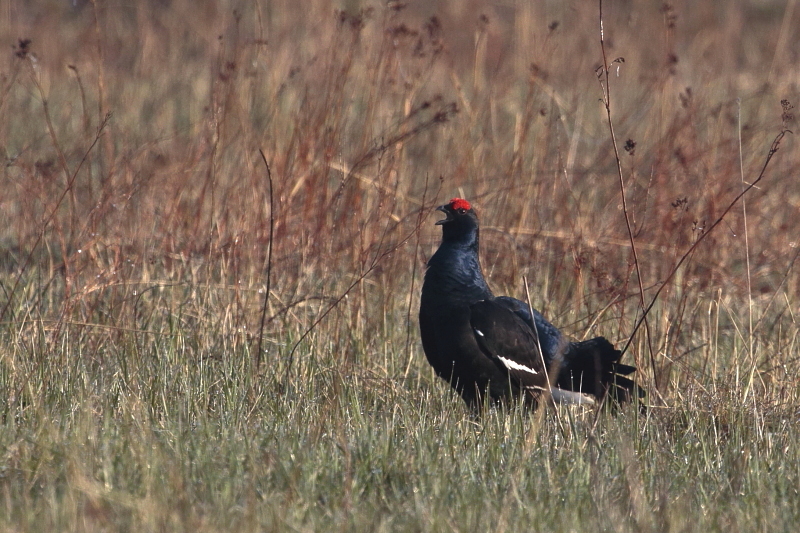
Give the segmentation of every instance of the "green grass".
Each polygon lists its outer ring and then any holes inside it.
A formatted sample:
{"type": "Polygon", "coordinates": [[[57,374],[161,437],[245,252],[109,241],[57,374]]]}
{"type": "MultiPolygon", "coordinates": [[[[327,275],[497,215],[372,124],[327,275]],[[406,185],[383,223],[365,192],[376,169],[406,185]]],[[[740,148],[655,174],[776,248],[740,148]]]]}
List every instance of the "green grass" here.
{"type": "MultiPolygon", "coordinates": [[[[471,2],[439,7],[279,2],[109,2],[0,3],[0,42],[8,44],[0,65],[0,399],[0,531],[794,531],[800,518],[800,393],[796,217],[800,163],[792,136],[786,136],[758,186],[702,242],[666,286],[625,356],[649,393],[646,415],[632,407],[614,415],[586,410],[490,410],[478,418],[432,373],[421,352],[416,316],[424,264],[439,242],[431,208],[461,194],[474,203],[481,218],[483,267],[495,292],[523,297],[527,280],[533,304],[573,338],[603,335],[623,345],[641,314],[639,283],[621,206],[619,180],[595,70],[600,60],[597,6],[580,2],[541,6],[471,2]],[[272,169],[274,212],[260,149],[272,169]]],[[[603,6],[608,57],[625,57],[611,75],[611,112],[620,148],[631,138],[636,149],[621,152],[621,164],[646,303],[683,255],[763,166],[772,138],[794,121],[780,100],[797,101],[798,87],[790,33],[800,15],[780,3],[739,1],[688,6],[611,2],[603,6]]]]}
{"type": "Polygon", "coordinates": [[[18,394],[3,413],[3,522],[10,530],[331,530],[599,530],[749,530],[765,528],[790,531],[800,516],[797,504],[800,475],[797,424],[728,395],[692,397],[670,409],[653,409],[647,417],[628,409],[616,416],[602,415],[595,427],[592,412],[537,413],[492,411],[476,420],[426,372],[405,382],[358,367],[342,367],[334,354],[316,357],[309,350],[288,386],[269,375],[254,381],[250,376],[250,354],[241,347],[204,348],[197,329],[179,329],[143,338],[132,332],[92,353],[75,338],[34,357],[21,348],[6,351],[2,386],[18,394]],[[31,378],[18,392],[16,376],[31,378]]]}

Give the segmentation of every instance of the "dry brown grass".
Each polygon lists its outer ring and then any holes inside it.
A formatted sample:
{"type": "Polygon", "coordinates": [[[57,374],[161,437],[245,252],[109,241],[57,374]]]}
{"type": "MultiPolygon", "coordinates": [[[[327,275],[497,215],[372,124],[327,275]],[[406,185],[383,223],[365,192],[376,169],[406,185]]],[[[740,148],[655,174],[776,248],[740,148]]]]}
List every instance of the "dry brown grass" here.
{"type": "MultiPolygon", "coordinates": [[[[423,362],[415,321],[421,275],[439,239],[429,209],[458,194],[475,202],[483,223],[483,262],[495,290],[521,296],[523,277],[531,281],[534,305],[574,337],[602,334],[624,344],[640,315],[639,291],[596,69],[601,62],[596,4],[583,2],[549,4],[464,2],[438,6],[312,2],[98,2],[0,2],[0,41],[10,45],[0,59],[0,155],[4,156],[0,201],[0,321],[3,325],[2,376],[10,400],[3,419],[27,405],[48,405],[48,365],[71,367],[70,346],[86,358],[86,383],[110,361],[146,368],[146,346],[170,346],[193,361],[241,355],[240,372],[256,359],[267,269],[272,277],[263,336],[263,364],[247,382],[249,409],[261,404],[258,390],[295,394],[315,364],[327,360],[336,392],[354,377],[398,399],[428,385],[444,396],[423,362]],[[270,213],[267,173],[258,151],[263,149],[274,177],[274,213],[270,213]]],[[[610,70],[611,106],[645,299],[649,300],[687,250],[762,167],[775,134],[792,124],[779,102],[798,100],[797,49],[791,30],[800,22],[795,3],[741,1],[719,4],[607,2],[604,15],[608,58],[625,57],[610,70]]],[[[740,406],[752,406],[755,419],[796,417],[798,253],[796,176],[800,166],[794,139],[788,136],[759,184],[696,249],[662,293],[650,316],[651,342],[639,330],[627,356],[637,362],[656,406],[706,410],[727,419],[740,406]]]]}
{"type": "MultiPolygon", "coordinates": [[[[436,240],[435,229],[417,213],[458,193],[476,201],[485,226],[485,263],[495,286],[516,293],[525,274],[539,287],[534,302],[578,335],[603,311],[603,331],[621,340],[633,326],[638,292],[597,80],[593,74],[599,60],[596,6],[504,7],[475,3],[434,13],[424,9],[371,7],[349,12],[320,1],[305,9],[288,4],[194,8],[192,3],[82,4],[74,9],[65,1],[41,8],[7,5],[6,39],[31,39],[30,47],[3,57],[2,111],[5,119],[0,138],[7,159],[2,200],[7,273],[28,279],[35,271],[54,299],[42,318],[124,326],[136,285],[189,283],[215,286],[233,323],[254,330],[269,242],[266,173],[257,152],[263,148],[275,175],[274,281],[269,316],[296,324],[310,320],[371,267],[347,302],[338,301],[359,338],[370,338],[386,308],[401,309],[436,240]],[[95,146],[91,145],[107,112],[112,113],[95,146]],[[98,316],[99,303],[114,310],[98,316]]],[[[610,3],[605,10],[609,56],[626,58],[612,67],[612,114],[620,142],[636,142],[621,154],[643,284],[651,293],[684,252],[748,180],[755,179],[774,135],[782,128],[779,100],[796,95],[791,42],[780,29],[789,11],[743,3],[691,9],[610,3]]],[[[791,229],[798,196],[791,179],[798,163],[790,145],[779,154],[762,186],[748,197],[748,250],[744,246],[744,213],[738,209],[697,251],[664,296],[654,323],[658,364],[670,368],[678,355],[696,348],[697,306],[715,302],[731,309],[755,303],[755,324],[767,335],[790,307],[798,286],[792,269],[797,247],[791,229]]],[[[13,293],[4,320],[22,296],[13,293]]]]}

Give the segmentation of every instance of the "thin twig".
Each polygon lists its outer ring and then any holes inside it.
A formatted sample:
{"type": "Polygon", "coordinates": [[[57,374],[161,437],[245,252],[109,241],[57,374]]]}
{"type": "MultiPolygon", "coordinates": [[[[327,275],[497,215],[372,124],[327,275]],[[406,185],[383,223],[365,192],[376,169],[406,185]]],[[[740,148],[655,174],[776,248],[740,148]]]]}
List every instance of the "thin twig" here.
{"type": "MultiPolygon", "coordinates": [[[[294,355],[299,346],[308,336],[327,316],[332,310],[338,306],[340,302],[344,300],[352,290],[362,282],[368,275],[372,273],[383,260],[392,254],[404,245],[418,232],[421,225],[421,218],[417,226],[396,244],[390,248],[379,253],[375,256],[366,270],[355,279],[307,329],[303,333],[293,346],[289,354],[284,373],[284,382],[288,383],[289,374],[293,365],[294,355]]],[[[419,209],[425,210],[425,205],[419,209]]]]}
{"type": "Polygon", "coordinates": [[[8,294],[7,302],[0,313],[0,322],[4,318],[10,306],[17,288],[26,270],[32,259],[33,254],[42,240],[47,228],[59,209],[66,196],[72,189],[78,174],[89,155],[98,142],[105,128],[111,117],[109,112],[100,125],[93,141],[86,151],[77,167],[71,174],[68,179],[67,185],[53,206],[49,214],[45,219],[34,243],[25,260],[20,269],[14,284],[8,294]]]}
{"type": "MultiPolygon", "coordinates": [[[[645,294],[638,255],[627,205],[626,193],[620,157],[610,108],[611,102],[611,97],[609,79],[609,66],[605,48],[603,18],[603,1],[599,0],[600,45],[603,59],[603,70],[601,84],[603,91],[603,101],[606,113],[608,126],[611,138],[617,170],[622,204],[626,227],[631,247],[637,278],[640,300],[640,307],[644,312],[645,302],[645,294]]],[[[650,329],[645,314],[641,317],[645,319],[645,326],[650,362],[656,389],[659,389],[658,376],[655,366],[655,360],[650,329]]],[[[624,62],[624,58],[617,58],[612,63],[624,62]]]]}
{"type": "Polygon", "coordinates": [[[623,355],[631,344],[635,334],[656,302],[660,294],[669,283],[682,265],[692,254],[699,245],[723,220],[728,213],[734,208],[741,198],[761,181],[770,162],[775,154],[778,150],[781,142],[786,134],[793,132],[785,128],[776,136],[771,145],[770,149],[760,172],[756,180],[751,183],[738,194],[729,204],[715,221],[698,238],[681,257],[660,286],[656,291],[648,306],[644,310],[644,314],[636,323],[622,351],[623,355]]]}
{"type": "MultiPolygon", "coordinates": [[[[404,371],[404,379],[407,378],[413,360],[410,349],[411,337],[411,312],[415,287],[417,268],[417,255],[420,244],[421,234],[418,230],[414,249],[412,265],[412,272],[407,311],[407,332],[405,346],[405,353],[409,354],[407,360],[406,367],[404,371]]],[[[426,205],[425,204],[429,183],[429,177],[426,173],[425,184],[422,199],[422,205],[426,205]]],[[[422,219],[426,211],[420,208],[417,223],[417,228],[421,228],[422,223],[422,219]]]]}
{"type": "Polygon", "coordinates": [[[273,182],[271,174],[271,169],[263,150],[258,149],[267,170],[267,177],[269,185],[269,207],[270,211],[269,240],[269,244],[267,258],[267,271],[266,289],[261,316],[255,364],[257,372],[260,367],[262,358],[263,335],[265,326],[266,316],[271,286],[271,271],[273,247],[274,229],[273,187],[273,182]]]}
{"type": "MultiPolygon", "coordinates": [[[[533,328],[537,343],[537,347],[542,365],[547,385],[546,390],[543,390],[546,400],[553,400],[552,392],[553,382],[560,371],[560,363],[563,356],[564,348],[563,343],[559,343],[558,352],[559,353],[555,354],[553,368],[549,369],[544,357],[531,301],[527,277],[523,275],[523,280],[528,308],[533,328]]],[[[556,418],[561,428],[562,424],[561,418],[558,414],[558,410],[555,409],[556,418]]]]}
{"type": "MultiPolygon", "coordinates": [[[[749,337],[747,343],[748,354],[754,367],[755,365],[753,350],[754,348],[753,337],[753,308],[752,287],[750,257],[749,237],[746,204],[745,197],[741,201],[742,207],[744,242],[744,246],[748,303],[748,315],[749,337]]],[[[741,98],[737,98],[737,127],[740,177],[742,188],[746,185],[744,173],[742,139],[742,133],[741,98]]],[[[738,372],[739,365],[737,363],[736,367],[738,372]]]]}
{"type": "MultiPolygon", "coordinates": [[[[396,145],[404,143],[410,139],[427,130],[438,125],[448,122],[451,117],[455,116],[458,112],[458,108],[456,104],[452,102],[444,105],[430,117],[425,119],[409,130],[400,132],[384,140],[361,155],[349,169],[339,185],[336,192],[333,196],[331,204],[336,203],[342,196],[345,186],[350,182],[350,178],[377,157],[381,155],[392,147],[396,145]]],[[[426,109],[430,104],[426,102],[422,109],[426,109]]],[[[416,114],[415,110],[412,114],[416,114]]]]}

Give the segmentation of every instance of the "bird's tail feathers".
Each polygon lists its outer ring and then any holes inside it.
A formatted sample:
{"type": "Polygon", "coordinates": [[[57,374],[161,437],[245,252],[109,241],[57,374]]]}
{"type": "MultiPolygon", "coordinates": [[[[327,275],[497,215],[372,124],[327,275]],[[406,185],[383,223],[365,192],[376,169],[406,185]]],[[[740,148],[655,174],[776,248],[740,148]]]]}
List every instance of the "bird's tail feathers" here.
{"type": "Polygon", "coordinates": [[[629,402],[635,398],[644,398],[644,392],[633,379],[626,377],[637,370],[634,366],[619,363],[622,354],[606,339],[601,336],[584,341],[571,343],[567,346],[560,364],[555,384],[560,388],[592,394],[600,399],[606,394],[619,403],[629,402]]]}

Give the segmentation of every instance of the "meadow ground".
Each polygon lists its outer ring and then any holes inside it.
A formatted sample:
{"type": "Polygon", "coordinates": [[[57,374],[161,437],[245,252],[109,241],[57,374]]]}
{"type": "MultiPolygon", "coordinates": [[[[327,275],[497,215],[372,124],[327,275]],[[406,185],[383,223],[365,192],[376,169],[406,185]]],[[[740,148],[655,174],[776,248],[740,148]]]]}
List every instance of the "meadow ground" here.
{"type": "Polygon", "coordinates": [[[793,125],[791,102],[797,103],[800,9],[795,1],[659,2],[612,1],[603,4],[607,71],[603,66],[597,2],[517,2],[389,3],[345,2],[41,1],[0,0],[0,250],[0,531],[794,531],[800,521],[800,411],[798,325],[798,148],[788,133],[764,170],[774,138],[793,125]],[[482,219],[483,268],[496,292],[524,297],[526,280],[533,305],[574,338],[603,335],[622,345],[632,339],[623,361],[637,364],[651,406],[647,413],[497,409],[475,418],[426,365],[415,316],[424,264],[439,242],[431,208],[458,194],[473,201],[482,219]],[[649,302],[655,302],[641,328],[635,328],[649,302]]]}

